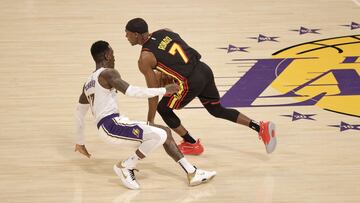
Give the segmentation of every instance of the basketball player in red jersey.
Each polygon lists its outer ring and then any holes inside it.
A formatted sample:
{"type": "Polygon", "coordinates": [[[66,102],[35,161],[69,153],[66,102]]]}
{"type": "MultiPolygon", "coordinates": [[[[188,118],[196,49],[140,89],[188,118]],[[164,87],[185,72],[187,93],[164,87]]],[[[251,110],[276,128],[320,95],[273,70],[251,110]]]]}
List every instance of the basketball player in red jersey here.
{"type": "Polygon", "coordinates": [[[181,122],[173,110],[182,108],[196,97],[198,97],[206,109],[211,115],[247,126],[258,132],[259,137],[263,140],[267,153],[273,152],[276,146],[275,125],[271,122],[260,121],[260,123],[250,119],[245,115],[234,109],[224,108],[220,103],[220,96],[215,84],[213,72],[208,65],[200,61],[201,55],[187,44],[178,34],[167,29],[162,29],[149,34],[147,22],[141,18],[135,18],[127,22],[126,29],[126,37],[132,46],[137,45],[142,45],[142,49],[138,63],[139,70],[145,77],[148,87],[158,87],[159,83],[156,77],[154,70],[160,71],[165,74],[172,77],[176,83],[180,85],[180,91],[170,96],[164,96],[159,102],[158,97],[149,98],[149,108],[147,120],[152,124],[157,110],[166,124],[184,139],[178,146],[184,154],[199,155],[205,150],[199,139],[195,140],[181,122]]]}

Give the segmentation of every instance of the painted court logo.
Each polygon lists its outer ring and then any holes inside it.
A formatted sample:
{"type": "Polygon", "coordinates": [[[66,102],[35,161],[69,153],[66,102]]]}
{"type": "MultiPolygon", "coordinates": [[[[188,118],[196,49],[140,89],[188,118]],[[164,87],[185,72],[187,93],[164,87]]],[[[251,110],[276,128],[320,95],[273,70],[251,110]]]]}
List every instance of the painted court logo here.
{"type": "Polygon", "coordinates": [[[341,26],[350,27],[351,30],[358,29],[360,28],[360,24],[355,22],[351,22],[351,24],[349,25],[343,25],[341,26]]]}
{"type": "Polygon", "coordinates": [[[236,51],[243,52],[249,52],[246,50],[250,47],[239,47],[229,44],[229,46],[227,47],[221,47],[217,49],[222,49],[227,50],[227,53],[236,52],[236,51]]]}
{"type": "Polygon", "coordinates": [[[317,114],[302,114],[295,111],[294,111],[292,115],[283,115],[281,116],[288,117],[292,118],[292,121],[296,121],[301,119],[310,120],[316,120],[312,117],[316,115],[317,114]]]}
{"type": "Polygon", "coordinates": [[[340,130],[341,132],[347,130],[360,130],[360,125],[353,125],[346,123],[342,121],[341,121],[340,125],[330,125],[328,126],[340,128],[340,130]]]}
{"type": "MultiPolygon", "coordinates": [[[[253,107],[276,106],[303,106],[314,105],[326,110],[353,116],[360,117],[360,35],[353,35],[313,41],[292,46],[274,53],[273,58],[265,59],[256,59],[254,65],[225,93],[221,99],[222,106],[230,107],[253,107]]],[[[237,62],[250,61],[250,59],[234,59],[233,61],[237,62]]]]}
{"type": "Polygon", "coordinates": [[[261,35],[260,33],[258,37],[249,37],[249,39],[255,39],[259,42],[258,43],[266,41],[278,42],[277,38],[280,38],[278,37],[269,37],[262,34],[261,35]]]}
{"type": "Polygon", "coordinates": [[[301,25],[300,29],[290,30],[293,31],[299,32],[300,35],[311,33],[314,34],[320,34],[318,31],[321,29],[312,29],[306,28],[302,26],[301,25]]]}

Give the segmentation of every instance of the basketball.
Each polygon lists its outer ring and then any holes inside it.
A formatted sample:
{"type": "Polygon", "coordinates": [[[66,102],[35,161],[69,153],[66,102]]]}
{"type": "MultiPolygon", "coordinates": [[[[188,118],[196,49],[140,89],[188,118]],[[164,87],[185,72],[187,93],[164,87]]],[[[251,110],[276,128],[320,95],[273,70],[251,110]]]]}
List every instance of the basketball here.
{"type": "Polygon", "coordinates": [[[169,84],[175,83],[174,82],[174,78],[160,71],[156,70],[154,70],[156,77],[157,80],[160,87],[163,87],[169,84]]]}

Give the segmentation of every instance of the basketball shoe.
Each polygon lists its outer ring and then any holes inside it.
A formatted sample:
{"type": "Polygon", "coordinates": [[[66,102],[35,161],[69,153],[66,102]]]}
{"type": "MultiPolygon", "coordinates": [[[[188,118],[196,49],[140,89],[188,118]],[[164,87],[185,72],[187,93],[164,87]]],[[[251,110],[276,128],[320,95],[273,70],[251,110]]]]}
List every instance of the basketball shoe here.
{"type": "Polygon", "coordinates": [[[204,149],[204,148],[200,142],[200,139],[199,139],[193,144],[188,142],[182,141],[178,146],[179,150],[185,155],[199,155],[203,153],[204,149]]]}
{"type": "Polygon", "coordinates": [[[113,169],[115,172],[120,178],[122,182],[127,188],[135,190],[140,188],[139,184],[137,182],[135,177],[134,170],[138,170],[136,169],[131,169],[123,167],[122,164],[119,168],[116,164],[113,167],[113,169]]]}
{"type": "Polygon", "coordinates": [[[188,174],[189,185],[191,186],[195,186],[200,184],[205,183],[211,180],[216,174],[216,172],[214,171],[207,171],[200,169],[196,169],[196,171],[194,173],[188,174]]]}
{"type": "Polygon", "coordinates": [[[269,121],[269,122],[260,121],[260,125],[259,138],[260,139],[264,142],[266,149],[267,153],[271,153],[275,150],[277,142],[275,135],[275,124],[269,121]]]}

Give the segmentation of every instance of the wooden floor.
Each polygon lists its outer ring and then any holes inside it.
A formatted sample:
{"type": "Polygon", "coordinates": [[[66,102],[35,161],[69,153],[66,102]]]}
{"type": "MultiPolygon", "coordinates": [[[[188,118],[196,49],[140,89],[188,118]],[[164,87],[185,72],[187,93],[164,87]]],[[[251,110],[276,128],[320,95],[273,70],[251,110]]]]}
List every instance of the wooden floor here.
{"type": "MultiPolygon", "coordinates": [[[[0,180],[0,202],[114,202],[118,203],[143,202],[207,202],[360,202],[360,137],[359,124],[360,94],[351,96],[352,100],[345,105],[357,117],[324,110],[321,105],[257,107],[241,107],[237,109],[255,120],[271,120],[277,124],[278,147],[272,155],[266,154],[263,144],[251,129],[211,117],[203,108],[191,108],[178,111],[178,115],[194,137],[200,138],[205,146],[205,153],[200,156],[187,156],[189,160],[200,168],[217,170],[218,175],[212,182],[196,187],[188,187],[186,176],[182,169],[167,156],[163,149],[159,149],[139,164],[137,177],[142,188],[138,191],[131,191],[124,188],[112,170],[112,165],[132,153],[136,149],[132,146],[110,146],[100,140],[96,134],[97,130],[90,114],[86,119],[87,146],[93,158],[88,159],[74,152],[74,133],[73,114],[83,82],[94,67],[89,48],[94,41],[101,39],[109,41],[115,50],[116,67],[130,84],[145,85],[144,79],[136,67],[140,46],[131,47],[125,37],[124,27],[128,20],[135,17],[143,17],[148,21],[151,31],[161,28],[170,28],[181,34],[188,43],[202,54],[203,60],[212,67],[221,95],[225,94],[254,64],[242,69],[235,64],[235,59],[270,59],[276,51],[299,44],[317,40],[360,34],[360,29],[349,27],[352,22],[360,23],[360,0],[338,0],[268,1],[264,0],[192,1],[142,1],[108,1],[2,0],[0,10],[0,180]],[[311,29],[320,29],[318,34],[311,33],[300,35],[296,30],[302,26],[311,29]],[[237,51],[226,53],[229,45],[248,47],[246,52],[237,51]],[[268,37],[276,37],[277,42],[272,41],[258,42],[256,38],[261,34],[268,37]],[[342,131],[337,126],[342,122],[351,124],[353,129],[342,131]],[[305,116],[294,122],[291,117],[295,111],[305,116]],[[315,120],[305,119],[308,114],[317,114],[312,116],[315,120]]],[[[134,120],[146,120],[147,101],[119,95],[121,112],[134,120]]],[[[267,89],[268,94],[277,95],[285,93],[273,86],[267,89]]],[[[360,74],[359,59],[350,66],[360,74]]],[[[277,104],[277,98],[267,98],[266,103],[277,104]]],[[[194,101],[188,107],[199,107],[199,101],[194,101]]],[[[294,98],[287,98],[290,103],[299,102],[294,98]]],[[[157,123],[163,124],[162,118],[157,117],[157,123]]],[[[261,97],[252,104],[261,103],[261,97]]],[[[355,53],[357,47],[348,48],[355,53]]],[[[174,134],[175,140],[180,141],[179,137],[174,134]]],[[[289,85],[294,83],[288,79],[289,85]]]]}

